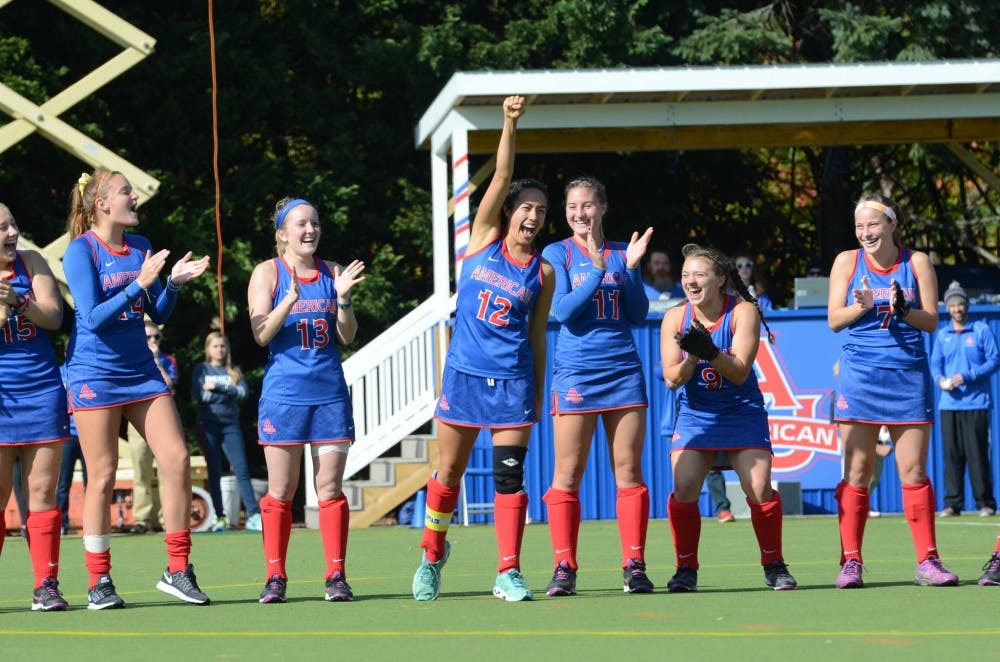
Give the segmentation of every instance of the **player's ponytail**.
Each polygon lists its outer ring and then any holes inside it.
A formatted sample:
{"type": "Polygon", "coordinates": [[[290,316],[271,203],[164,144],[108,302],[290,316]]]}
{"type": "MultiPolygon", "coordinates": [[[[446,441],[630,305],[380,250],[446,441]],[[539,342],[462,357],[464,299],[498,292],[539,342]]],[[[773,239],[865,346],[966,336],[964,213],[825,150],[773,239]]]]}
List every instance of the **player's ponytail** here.
{"type": "Polygon", "coordinates": [[[101,196],[103,188],[113,174],[121,174],[115,171],[99,168],[90,173],[82,173],[70,191],[68,229],[71,239],[78,237],[93,227],[96,219],[96,200],[101,196]]]}

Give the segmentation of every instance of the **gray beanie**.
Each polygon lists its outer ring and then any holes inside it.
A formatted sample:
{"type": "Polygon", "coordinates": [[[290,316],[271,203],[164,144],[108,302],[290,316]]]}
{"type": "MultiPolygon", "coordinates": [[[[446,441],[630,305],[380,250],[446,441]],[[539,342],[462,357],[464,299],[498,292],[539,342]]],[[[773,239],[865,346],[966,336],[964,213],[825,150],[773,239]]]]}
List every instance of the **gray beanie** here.
{"type": "Polygon", "coordinates": [[[958,281],[952,281],[944,294],[944,302],[945,306],[949,306],[949,301],[954,298],[959,298],[968,305],[968,297],[966,291],[959,285],[958,281]]]}

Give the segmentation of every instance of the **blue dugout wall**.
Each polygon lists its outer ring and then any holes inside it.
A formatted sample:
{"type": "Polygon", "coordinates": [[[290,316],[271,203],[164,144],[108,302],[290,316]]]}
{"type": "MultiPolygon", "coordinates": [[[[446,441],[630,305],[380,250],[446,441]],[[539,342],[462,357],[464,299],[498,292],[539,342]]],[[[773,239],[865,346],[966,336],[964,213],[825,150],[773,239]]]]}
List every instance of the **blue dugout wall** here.
{"type": "MultiPolygon", "coordinates": [[[[839,437],[830,421],[834,384],[832,368],[839,355],[843,335],[833,333],[827,325],[825,308],[771,311],[766,317],[777,338],[774,346],[762,339],[755,366],[769,409],[772,441],[775,452],[773,480],[798,482],[802,485],[803,514],[837,513],[833,492],[841,474],[841,450],[839,437]]],[[[650,313],[644,325],[632,331],[645,368],[650,406],[647,413],[647,435],[643,458],[643,471],[651,496],[651,517],[666,518],[666,501],[673,488],[669,459],[669,442],[659,430],[673,398],[662,382],[659,354],[660,327],[663,313],[650,313]]],[[[614,519],[616,494],[604,432],[599,424],[580,492],[583,519],[614,519]]],[[[547,413],[533,429],[526,465],[526,490],[530,497],[529,515],[534,522],[547,520],[542,497],[549,485],[553,471],[552,424],[547,413]]],[[[467,498],[470,503],[492,502],[494,491],[492,479],[492,452],[488,433],[483,432],[473,450],[466,479],[467,498]]],[[[892,456],[886,461],[880,486],[872,493],[872,508],[886,512],[902,512],[900,485],[892,456]]],[[[928,467],[937,495],[940,508],[943,489],[943,469],[939,426],[934,425],[928,467]]],[[[985,319],[1000,341],[1000,306],[972,305],[970,320],[985,319]]],[[[991,377],[992,403],[991,440],[1000,440],[1000,371],[991,377]]],[[[547,394],[552,370],[552,352],[556,343],[557,324],[551,323],[548,332],[549,350],[546,383],[547,394]]],[[[1000,486],[1000,455],[994,448],[990,458],[995,488],[1000,486]]],[[[714,514],[706,491],[699,500],[703,516],[714,514]]],[[[492,521],[488,514],[469,517],[474,522],[492,521]]],[[[975,506],[967,483],[966,508],[975,506]]],[[[726,481],[737,481],[734,472],[726,471],[726,481]]],[[[951,323],[945,310],[941,311],[942,324],[951,323]]],[[[926,334],[929,355],[932,337],[926,334]]]]}

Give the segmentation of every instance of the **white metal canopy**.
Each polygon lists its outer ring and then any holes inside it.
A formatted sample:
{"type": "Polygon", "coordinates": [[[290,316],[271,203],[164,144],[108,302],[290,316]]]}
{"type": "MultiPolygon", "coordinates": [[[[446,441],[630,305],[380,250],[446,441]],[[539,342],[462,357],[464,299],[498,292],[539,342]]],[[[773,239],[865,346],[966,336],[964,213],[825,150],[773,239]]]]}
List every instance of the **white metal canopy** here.
{"type": "MultiPolygon", "coordinates": [[[[482,173],[469,181],[468,154],[491,154],[496,148],[503,116],[498,107],[506,95],[519,94],[528,97],[530,107],[518,127],[518,153],[666,150],[943,142],[961,153],[960,142],[1000,139],[1000,59],[859,64],[704,67],[501,72],[456,72],[426,110],[414,131],[417,148],[430,148],[434,213],[435,294],[449,292],[448,203],[454,204],[454,260],[459,269],[468,240],[468,195],[482,173]],[[447,154],[451,153],[452,186],[449,195],[447,154]]],[[[996,173],[980,168],[992,187],[997,185],[996,173]]]]}

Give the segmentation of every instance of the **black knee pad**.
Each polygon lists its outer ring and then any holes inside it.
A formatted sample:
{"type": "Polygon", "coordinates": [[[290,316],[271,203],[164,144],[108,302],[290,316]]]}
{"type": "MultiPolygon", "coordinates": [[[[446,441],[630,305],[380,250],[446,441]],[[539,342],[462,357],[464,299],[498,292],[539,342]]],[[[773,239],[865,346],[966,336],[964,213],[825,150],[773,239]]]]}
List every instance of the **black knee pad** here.
{"type": "Polygon", "coordinates": [[[507,446],[494,446],[493,451],[493,475],[496,491],[501,494],[515,494],[523,490],[524,470],[523,466],[527,451],[527,447],[507,446]]]}

